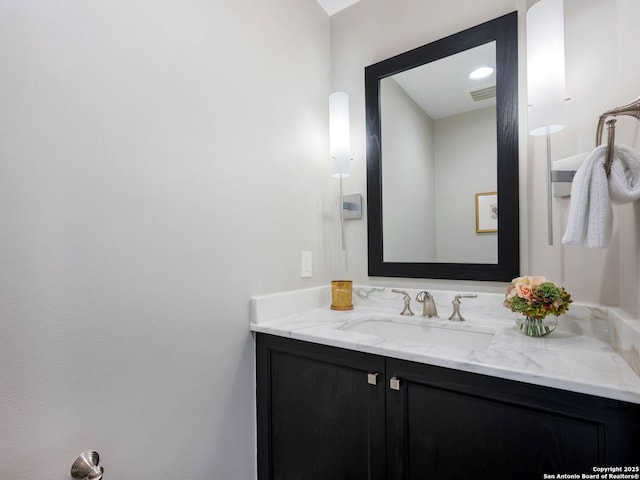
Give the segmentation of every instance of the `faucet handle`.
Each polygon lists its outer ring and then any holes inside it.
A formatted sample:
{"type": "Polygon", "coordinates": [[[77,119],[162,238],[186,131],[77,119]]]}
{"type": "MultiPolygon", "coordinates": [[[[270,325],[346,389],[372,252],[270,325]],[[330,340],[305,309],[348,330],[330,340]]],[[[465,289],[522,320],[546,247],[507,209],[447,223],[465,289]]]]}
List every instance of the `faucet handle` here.
{"type": "Polygon", "coordinates": [[[453,302],[457,302],[460,303],[459,299],[462,298],[477,298],[478,295],[476,294],[458,294],[454,296],[454,298],[453,302]]]}
{"type": "Polygon", "coordinates": [[[395,293],[399,293],[403,294],[404,306],[403,311],[399,314],[406,316],[412,316],[415,314],[411,311],[410,304],[411,298],[407,291],[403,290],[395,289],[390,290],[395,293]]]}
{"type": "Polygon", "coordinates": [[[460,304],[461,306],[460,298],[477,298],[477,294],[459,294],[454,296],[452,303],[453,307],[453,311],[451,315],[448,319],[454,321],[465,321],[460,312],[460,304]]]}

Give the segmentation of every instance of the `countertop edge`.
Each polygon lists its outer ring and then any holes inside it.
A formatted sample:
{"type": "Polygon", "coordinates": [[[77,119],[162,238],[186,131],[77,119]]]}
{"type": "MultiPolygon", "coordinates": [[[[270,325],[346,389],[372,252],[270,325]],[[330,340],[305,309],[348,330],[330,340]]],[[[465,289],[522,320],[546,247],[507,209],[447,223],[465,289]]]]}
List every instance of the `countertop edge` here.
{"type": "MultiPolygon", "coordinates": [[[[353,310],[342,312],[331,310],[331,288],[325,286],[252,297],[250,325],[251,331],[452,369],[626,402],[640,405],[640,320],[630,318],[621,309],[576,302],[567,315],[560,318],[558,330],[548,337],[534,339],[524,336],[515,326],[515,316],[502,306],[503,294],[482,294],[464,302],[465,326],[477,328],[492,327],[496,334],[487,348],[474,349],[470,346],[461,349],[458,345],[420,342],[382,337],[357,333],[348,325],[383,316],[385,321],[426,324],[444,329],[459,328],[447,320],[455,291],[432,291],[440,319],[422,319],[417,311],[413,321],[399,315],[403,296],[390,288],[357,285],[353,287],[353,310]]],[[[408,292],[414,299],[419,290],[408,288],[408,292]]]]}
{"type": "Polygon", "coordinates": [[[250,330],[255,333],[267,334],[330,346],[403,360],[489,376],[568,391],[587,395],[607,398],[636,404],[640,404],[640,392],[626,391],[610,387],[587,384],[566,379],[534,374],[512,370],[500,367],[456,360],[434,356],[424,356],[420,359],[406,352],[389,349],[380,345],[360,344],[332,339],[328,341],[320,337],[303,333],[299,331],[294,332],[282,330],[264,325],[256,325],[252,324],[250,330]]]}

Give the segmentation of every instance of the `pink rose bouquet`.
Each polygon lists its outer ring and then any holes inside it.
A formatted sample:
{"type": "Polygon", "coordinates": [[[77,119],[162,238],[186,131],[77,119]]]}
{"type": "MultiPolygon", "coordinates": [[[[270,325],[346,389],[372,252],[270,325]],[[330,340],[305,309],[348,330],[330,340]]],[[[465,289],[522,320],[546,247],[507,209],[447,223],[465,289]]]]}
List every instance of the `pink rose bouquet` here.
{"type": "Polygon", "coordinates": [[[542,276],[526,276],[513,279],[506,292],[506,298],[504,302],[504,306],[515,312],[518,312],[529,318],[534,318],[539,320],[543,319],[549,314],[558,316],[566,312],[571,302],[570,294],[562,287],[542,276]]]}

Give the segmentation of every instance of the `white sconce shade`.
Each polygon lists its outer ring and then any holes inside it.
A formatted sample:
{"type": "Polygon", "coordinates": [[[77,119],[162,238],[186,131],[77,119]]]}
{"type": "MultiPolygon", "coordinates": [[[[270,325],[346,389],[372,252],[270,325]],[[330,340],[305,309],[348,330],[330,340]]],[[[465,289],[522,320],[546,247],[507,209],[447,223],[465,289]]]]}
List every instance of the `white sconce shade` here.
{"type": "Polygon", "coordinates": [[[528,90],[529,118],[528,128],[530,135],[543,135],[564,129],[565,71],[564,44],[564,13],[563,0],[540,0],[527,11],[527,68],[528,90]]]}
{"type": "Polygon", "coordinates": [[[330,135],[330,154],[332,158],[332,176],[337,177],[345,177],[350,175],[351,168],[350,163],[351,158],[350,145],[349,110],[349,101],[348,94],[344,92],[334,92],[329,97],[330,135]]]}

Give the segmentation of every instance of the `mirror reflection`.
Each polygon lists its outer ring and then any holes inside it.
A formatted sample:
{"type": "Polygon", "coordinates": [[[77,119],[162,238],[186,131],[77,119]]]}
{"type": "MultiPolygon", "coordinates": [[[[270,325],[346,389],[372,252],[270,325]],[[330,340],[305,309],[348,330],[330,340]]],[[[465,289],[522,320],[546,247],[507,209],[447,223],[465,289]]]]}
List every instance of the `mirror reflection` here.
{"type": "Polygon", "coordinates": [[[380,79],[382,177],[384,262],[441,262],[498,263],[497,229],[478,228],[476,218],[482,222],[484,213],[495,216],[497,204],[485,205],[482,201],[476,204],[476,194],[497,191],[497,175],[495,41],[380,79]],[[487,70],[478,75],[480,67],[487,70]]]}

